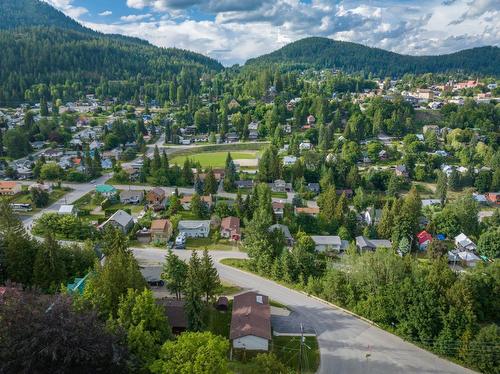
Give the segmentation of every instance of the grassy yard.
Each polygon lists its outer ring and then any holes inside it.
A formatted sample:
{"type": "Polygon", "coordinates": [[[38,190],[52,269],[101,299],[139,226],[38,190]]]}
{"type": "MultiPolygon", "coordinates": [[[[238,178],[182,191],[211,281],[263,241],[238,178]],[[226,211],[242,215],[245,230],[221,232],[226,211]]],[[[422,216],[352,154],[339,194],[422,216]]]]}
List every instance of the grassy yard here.
{"type": "Polygon", "coordinates": [[[287,193],[285,192],[272,192],[271,195],[272,197],[277,198],[281,198],[286,199],[287,197],[287,193]]]}
{"type": "Polygon", "coordinates": [[[209,237],[210,238],[188,238],[186,244],[186,250],[202,250],[206,248],[209,250],[225,250],[229,251],[234,250],[238,250],[237,246],[228,240],[221,240],[217,243],[209,237]]]}
{"type": "MultiPolygon", "coordinates": [[[[300,336],[273,336],[271,346],[271,350],[278,358],[284,364],[292,369],[298,369],[299,365],[300,351],[300,336]]],[[[315,373],[319,366],[320,360],[319,349],[316,337],[305,337],[305,340],[303,348],[302,361],[303,373],[315,373]]]]}
{"type": "Polygon", "coordinates": [[[207,330],[213,333],[221,336],[225,338],[229,338],[230,326],[231,321],[232,301],[229,301],[228,311],[218,311],[211,305],[206,308],[206,312],[204,315],[204,323],[207,330]]]}
{"type": "MultiPolygon", "coordinates": [[[[32,204],[32,211],[28,212],[22,212],[28,215],[37,213],[37,212],[41,211],[41,208],[36,208],[33,203],[31,199],[31,194],[26,190],[19,194],[9,197],[9,202],[12,203],[23,204],[27,203],[28,204],[32,204]]],[[[54,188],[49,195],[49,200],[47,206],[49,206],[53,204],[60,199],[69,192],[73,189],[65,187],[66,188],[54,188]]]]}
{"type": "MultiPolygon", "coordinates": [[[[172,164],[177,163],[178,165],[182,165],[187,157],[194,162],[200,162],[201,166],[205,168],[210,166],[214,168],[224,168],[227,155],[228,151],[222,151],[220,152],[212,152],[202,153],[187,155],[181,155],[174,157],[171,161],[172,164]]],[[[242,152],[239,151],[235,152],[231,152],[232,159],[255,159],[257,155],[257,151],[250,151],[242,152]]]]}

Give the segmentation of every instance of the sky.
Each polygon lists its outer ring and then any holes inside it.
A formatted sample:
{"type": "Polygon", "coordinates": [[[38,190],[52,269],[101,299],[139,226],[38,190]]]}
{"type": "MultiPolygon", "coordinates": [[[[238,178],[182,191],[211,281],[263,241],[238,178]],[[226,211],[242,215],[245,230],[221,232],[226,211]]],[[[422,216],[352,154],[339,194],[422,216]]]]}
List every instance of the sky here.
{"type": "Polygon", "coordinates": [[[293,41],[310,36],[319,36],[358,43],[411,55],[443,54],[474,47],[488,45],[500,46],[500,0],[282,0],[55,0],[43,0],[86,26],[105,33],[117,33],[142,38],[158,46],[188,49],[213,57],[225,65],[243,64],[247,59],[271,52],[293,41]]]}

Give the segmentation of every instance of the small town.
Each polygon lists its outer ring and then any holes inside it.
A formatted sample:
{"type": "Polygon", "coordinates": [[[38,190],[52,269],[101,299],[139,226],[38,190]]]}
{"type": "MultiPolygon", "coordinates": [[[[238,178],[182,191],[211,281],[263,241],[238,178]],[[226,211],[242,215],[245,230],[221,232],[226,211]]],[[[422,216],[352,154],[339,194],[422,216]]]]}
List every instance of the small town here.
{"type": "MultiPolygon", "coordinates": [[[[498,46],[482,47],[486,56],[464,50],[440,56],[410,56],[317,36],[298,40],[268,54],[257,54],[242,65],[225,66],[211,57],[178,48],[160,48],[134,37],[97,32],[80,24],[68,12],[74,1],[62,9],[53,1],[23,0],[16,4],[0,4],[0,47],[5,45],[6,57],[0,57],[0,337],[0,373],[285,373],[497,373],[500,365],[499,289],[500,279],[500,52],[498,46]],[[30,60],[30,53],[40,53],[42,62],[14,70],[15,47],[30,60]],[[328,60],[328,53],[342,53],[343,59],[328,60]],[[71,64],[80,58],[87,58],[79,68],[71,64]],[[42,44],[53,49],[44,55],[42,44]]],[[[129,9],[159,9],[126,1],[129,9]]]]}

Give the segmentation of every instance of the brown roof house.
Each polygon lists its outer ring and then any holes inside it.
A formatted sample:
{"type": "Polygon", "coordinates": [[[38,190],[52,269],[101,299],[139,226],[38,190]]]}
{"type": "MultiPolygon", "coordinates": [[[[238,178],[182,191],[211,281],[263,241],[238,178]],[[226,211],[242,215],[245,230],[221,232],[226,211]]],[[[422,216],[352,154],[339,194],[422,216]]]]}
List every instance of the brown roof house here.
{"type": "Polygon", "coordinates": [[[150,205],[155,209],[160,209],[165,207],[166,205],[166,194],[164,190],[161,188],[157,187],[147,192],[146,199],[149,205],[150,205]]]}
{"type": "Polygon", "coordinates": [[[234,217],[230,216],[231,217],[226,217],[222,219],[220,227],[220,233],[222,237],[230,239],[234,241],[239,241],[241,237],[240,226],[240,220],[238,217],[234,217]]]}
{"type": "Polygon", "coordinates": [[[268,297],[254,292],[247,292],[234,297],[230,330],[230,338],[233,348],[248,350],[263,351],[268,351],[271,338],[271,317],[269,301],[268,297]]]}
{"type": "Polygon", "coordinates": [[[185,304],[184,300],[180,300],[168,299],[164,298],[164,299],[157,300],[157,303],[165,308],[165,312],[169,323],[172,329],[172,333],[176,334],[180,334],[186,330],[188,325],[187,321],[187,317],[185,311],[185,304]]]}
{"type": "Polygon", "coordinates": [[[0,181],[0,195],[14,195],[21,192],[22,188],[21,184],[18,183],[14,181],[0,181]]]}
{"type": "Polygon", "coordinates": [[[172,226],[171,222],[167,219],[157,219],[152,221],[150,230],[153,241],[168,241],[172,234],[172,226]]]}

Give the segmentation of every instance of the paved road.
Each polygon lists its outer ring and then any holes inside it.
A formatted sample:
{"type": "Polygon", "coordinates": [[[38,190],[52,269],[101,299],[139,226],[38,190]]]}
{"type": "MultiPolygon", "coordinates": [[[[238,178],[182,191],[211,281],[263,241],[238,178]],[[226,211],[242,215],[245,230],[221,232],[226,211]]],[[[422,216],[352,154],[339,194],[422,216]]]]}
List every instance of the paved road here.
{"type": "MultiPolygon", "coordinates": [[[[72,188],[73,190],[54,203],[37,213],[30,216],[20,216],[22,220],[25,227],[29,228],[37,218],[38,218],[44,213],[49,212],[58,211],[61,205],[69,204],[73,203],[95,188],[95,185],[104,183],[113,175],[109,174],[105,174],[94,181],[94,183],[63,183],[62,186],[72,188]]],[[[26,184],[30,184],[33,182],[26,182],[26,184]]]]}
{"type": "MultiPolygon", "coordinates": [[[[340,310],[332,307],[315,299],[260,277],[220,264],[220,258],[244,258],[247,254],[240,252],[214,251],[210,253],[214,259],[221,278],[246,289],[252,289],[270,296],[274,300],[289,306],[293,310],[316,331],[321,355],[321,365],[317,373],[324,374],[358,374],[427,373],[472,374],[474,372],[438,357],[389,333],[340,310]]],[[[155,249],[134,249],[134,253],[138,259],[149,262],[162,262],[165,254],[165,250],[155,249]]],[[[181,250],[175,252],[184,259],[189,258],[190,252],[181,250]]]]}

